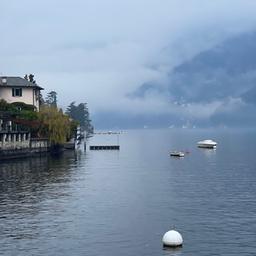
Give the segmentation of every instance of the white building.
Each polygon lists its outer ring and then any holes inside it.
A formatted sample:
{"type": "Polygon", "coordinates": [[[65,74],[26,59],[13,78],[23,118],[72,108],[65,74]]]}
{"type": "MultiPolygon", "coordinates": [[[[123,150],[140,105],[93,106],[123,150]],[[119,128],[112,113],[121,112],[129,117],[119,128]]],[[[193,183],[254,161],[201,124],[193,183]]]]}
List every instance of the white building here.
{"type": "Polygon", "coordinates": [[[9,103],[17,102],[21,102],[35,106],[38,111],[39,109],[39,100],[40,90],[43,90],[43,88],[39,86],[35,83],[27,80],[23,78],[19,77],[0,76],[0,99],[2,99],[9,103]]]}

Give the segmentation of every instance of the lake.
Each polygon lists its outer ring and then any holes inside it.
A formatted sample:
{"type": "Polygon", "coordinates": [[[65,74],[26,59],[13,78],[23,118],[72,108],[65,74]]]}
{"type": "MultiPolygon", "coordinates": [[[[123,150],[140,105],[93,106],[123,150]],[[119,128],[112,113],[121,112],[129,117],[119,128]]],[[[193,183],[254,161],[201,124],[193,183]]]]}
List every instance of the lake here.
{"type": "Polygon", "coordinates": [[[203,256],[210,255],[240,256],[256,255],[256,132],[224,129],[216,130],[191,130],[187,129],[145,130],[130,130],[118,135],[98,135],[90,140],[88,144],[99,143],[120,143],[120,151],[87,151],[81,154],[70,151],[57,158],[46,156],[15,160],[0,163],[0,255],[39,255],[56,256],[87,255],[91,256],[108,255],[114,256],[137,255],[203,256]],[[174,228],[182,234],[184,241],[183,247],[176,250],[164,250],[161,242],[164,232],[174,228]],[[209,138],[218,141],[217,150],[199,149],[196,145],[197,141],[209,138]],[[169,157],[170,150],[185,150],[189,152],[184,158],[169,157]]]}

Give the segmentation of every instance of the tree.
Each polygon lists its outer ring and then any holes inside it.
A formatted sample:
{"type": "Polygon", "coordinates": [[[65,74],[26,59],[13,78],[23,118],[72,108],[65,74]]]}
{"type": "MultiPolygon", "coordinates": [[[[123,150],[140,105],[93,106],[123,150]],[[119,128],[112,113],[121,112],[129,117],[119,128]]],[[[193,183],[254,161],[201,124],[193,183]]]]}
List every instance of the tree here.
{"type": "Polygon", "coordinates": [[[34,81],[34,76],[35,75],[31,74],[28,76],[29,82],[36,83],[35,79],[34,81]]]}
{"type": "Polygon", "coordinates": [[[66,114],[70,116],[71,118],[75,119],[74,116],[76,110],[75,101],[71,102],[69,106],[68,106],[66,110],[66,114]]]}
{"type": "Polygon", "coordinates": [[[43,96],[41,92],[39,92],[39,105],[40,107],[45,104],[45,102],[43,96]]]}
{"type": "Polygon", "coordinates": [[[61,144],[65,143],[70,136],[71,131],[72,127],[72,124],[68,116],[62,113],[62,111],[55,107],[44,105],[46,106],[43,106],[39,113],[39,120],[41,123],[40,131],[39,131],[41,136],[47,137],[52,145],[61,144]]]}
{"type": "Polygon", "coordinates": [[[57,93],[54,91],[52,91],[48,93],[46,97],[45,103],[50,106],[53,107],[57,108],[57,93]]]}
{"type": "Polygon", "coordinates": [[[67,107],[66,112],[66,114],[70,116],[73,120],[78,121],[82,129],[86,130],[88,134],[93,132],[93,126],[91,125],[91,121],[89,115],[88,106],[87,108],[87,103],[81,103],[76,106],[75,103],[76,102],[71,102],[71,104],[67,107]]]}
{"type": "Polygon", "coordinates": [[[32,105],[26,104],[22,102],[18,102],[8,103],[4,100],[0,100],[0,114],[1,118],[8,118],[18,125],[22,129],[29,130],[34,137],[43,137],[47,138],[50,142],[52,146],[60,145],[68,141],[75,132],[78,124],[75,120],[71,120],[69,116],[63,113],[62,109],[48,105],[44,105],[41,107],[39,112],[35,111],[35,107],[32,105]]]}

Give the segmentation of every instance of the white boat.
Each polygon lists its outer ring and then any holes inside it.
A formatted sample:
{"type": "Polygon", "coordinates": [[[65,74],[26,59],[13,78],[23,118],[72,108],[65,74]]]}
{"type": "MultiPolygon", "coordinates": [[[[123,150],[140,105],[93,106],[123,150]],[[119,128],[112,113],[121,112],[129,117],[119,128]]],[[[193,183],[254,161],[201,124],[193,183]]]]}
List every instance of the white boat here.
{"type": "Polygon", "coordinates": [[[203,148],[215,148],[217,146],[217,142],[216,142],[212,140],[206,139],[208,140],[199,141],[197,144],[198,147],[203,148]]]}
{"type": "Polygon", "coordinates": [[[174,151],[170,153],[170,156],[180,157],[184,157],[185,155],[185,153],[180,151],[174,151]]]}

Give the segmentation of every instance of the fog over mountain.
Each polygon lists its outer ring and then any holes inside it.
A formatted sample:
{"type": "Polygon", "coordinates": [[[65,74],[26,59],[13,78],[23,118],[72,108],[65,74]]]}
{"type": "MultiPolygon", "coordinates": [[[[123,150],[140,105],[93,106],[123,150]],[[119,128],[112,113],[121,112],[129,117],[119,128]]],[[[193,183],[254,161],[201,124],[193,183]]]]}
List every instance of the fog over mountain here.
{"type": "Polygon", "coordinates": [[[191,60],[175,68],[169,76],[170,78],[170,93],[176,97],[183,97],[188,101],[205,102],[222,99],[228,97],[238,97],[250,89],[255,85],[256,71],[256,46],[255,42],[256,38],[256,33],[252,33],[248,34],[244,34],[228,40],[210,50],[200,53],[191,60]],[[193,90],[189,90],[189,88],[193,88],[193,90]]]}
{"type": "Polygon", "coordinates": [[[145,115],[129,115],[124,119],[116,113],[111,113],[109,121],[113,125],[117,125],[114,120],[121,120],[126,126],[129,122],[138,124],[138,126],[146,125],[155,127],[168,126],[168,125],[193,127],[194,125],[199,126],[239,126],[256,125],[256,120],[255,116],[256,106],[256,33],[252,32],[233,37],[206,51],[200,53],[189,60],[175,67],[168,74],[168,80],[164,85],[151,82],[143,84],[136,90],[128,94],[127,97],[134,100],[156,95],[164,95],[169,98],[169,103],[170,113],[160,114],[153,113],[145,115]]]}
{"type": "Polygon", "coordinates": [[[58,105],[64,109],[72,102],[87,102],[95,128],[157,127],[182,126],[222,126],[255,125],[255,120],[252,116],[255,105],[255,61],[256,1],[248,0],[216,0],[212,1],[198,0],[82,0],[66,1],[0,0],[1,13],[0,18],[1,39],[0,44],[0,74],[8,76],[23,76],[27,73],[33,73],[38,84],[45,88],[44,94],[53,90],[58,93],[58,105]]]}

